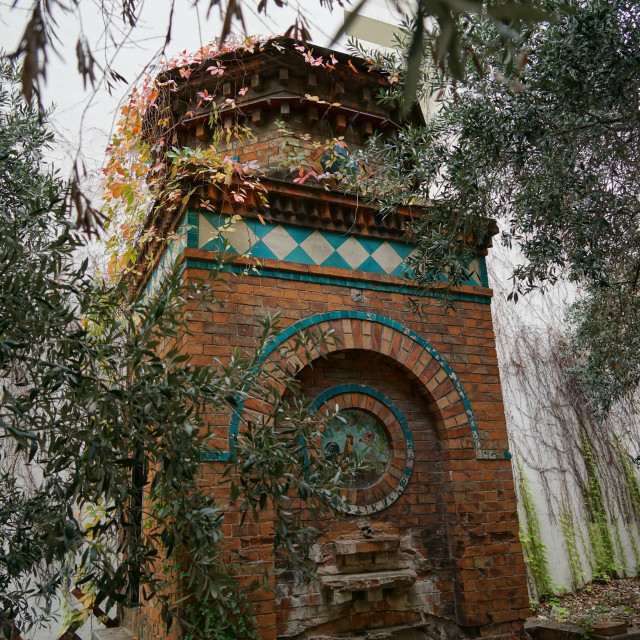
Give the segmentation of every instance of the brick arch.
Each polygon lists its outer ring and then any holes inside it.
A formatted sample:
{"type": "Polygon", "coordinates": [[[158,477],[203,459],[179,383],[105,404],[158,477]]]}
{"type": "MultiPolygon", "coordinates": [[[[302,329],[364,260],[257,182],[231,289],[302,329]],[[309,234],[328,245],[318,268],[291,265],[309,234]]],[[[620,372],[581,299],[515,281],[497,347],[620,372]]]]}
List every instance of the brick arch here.
{"type": "MultiPolygon", "coordinates": [[[[291,369],[298,371],[319,357],[335,352],[352,349],[360,349],[379,354],[391,359],[396,365],[401,367],[409,378],[417,381],[420,389],[429,401],[439,425],[440,439],[458,439],[471,437],[476,459],[511,459],[510,453],[482,449],[477,423],[468,397],[460,380],[440,353],[424,338],[400,323],[380,314],[344,310],[318,314],[295,322],[270,340],[265,346],[258,363],[263,364],[268,360],[277,360],[280,352],[286,352],[291,369]],[[334,332],[335,341],[308,355],[299,349],[292,355],[291,343],[295,344],[296,339],[302,331],[311,328],[334,332]]],[[[232,455],[233,444],[239,432],[240,418],[245,403],[241,401],[232,414],[229,427],[229,447],[227,451],[205,454],[207,460],[228,460],[232,455]]]]}
{"type": "Polygon", "coordinates": [[[480,451],[481,444],[476,420],[468,397],[460,380],[440,353],[424,338],[398,322],[378,314],[344,310],[314,315],[294,323],[277,335],[266,345],[263,360],[277,358],[280,350],[284,351],[300,332],[312,328],[325,331],[331,330],[336,339],[318,351],[308,355],[299,350],[292,360],[292,365],[300,370],[317,358],[334,352],[355,349],[360,349],[385,356],[401,367],[409,378],[416,380],[423,394],[429,399],[431,407],[439,424],[440,439],[453,439],[471,437],[477,457],[488,457],[485,452],[480,451]]]}

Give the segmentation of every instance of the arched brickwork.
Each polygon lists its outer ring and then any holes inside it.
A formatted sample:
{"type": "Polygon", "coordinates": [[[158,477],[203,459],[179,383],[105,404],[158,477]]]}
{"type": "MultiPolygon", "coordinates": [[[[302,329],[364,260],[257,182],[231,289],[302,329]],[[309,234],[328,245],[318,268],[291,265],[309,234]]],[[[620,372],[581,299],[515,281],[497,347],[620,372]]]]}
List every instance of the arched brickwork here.
{"type": "MultiPolygon", "coordinates": [[[[417,381],[419,389],[428,397],[435,417],[440,423],[440,435],[441,439],[462,438],[472,438],[474,449],[479,450],[481,445],[476,421],[472,408],[462,384],[447,362],[429,342],[400,323],[378,314],[366,313],[345,310],[315,315],[297,322],[281,332],[265,350],[265,359],[277,357],[279,350],[284,350],[293,337],[306,329],[315,328],[321,331],[332,331],[335,340],[324,346],[322,354],[347,349],[361,349],[381,354],[390,358],[403,369],[408,377],[417,381]]],[[[302,368],[322,353],[318,352],[308,357],[299,351],[292,364],[302,368]]]]}
{"type": "MultiPolygon", "coordinates": [[[[420,391],[428,400],[437,423],[441,440],[470,439],[476,458],[508,459],[512,456],[507,452],[487,451],[482,449],[476,420],[468,397],[460,380],[440,353],[424,338],[398,322],[378,314],[345,310],[318,314],[295,322],[276,336],[266,345],[261,362],[286,357],[290,370],[300,370],[322,355],[342,350],[361,349],[387,356],[411,379],[415,380],[420,391]],[[333,339],[314,352],[306,353],[302,348],[295,350],[296,338],[308,328],[332,333],[333,339]]],[[[229,442],[233,442],[238,433],[242,403],[232,416],[229,431],[229,442]]],[[[209,458],[227,460],[230,450],[209,458]]]]}
{"type": "Polygon", "coordinates": [[[346,509],[346,513],[357,515],[371,514],[387,508],[401,496],[409,481],[414,463],[414,443],[410,427],[401,409],[389,398],[378,390],[367,385],[353,384],[341,384],[325,390],[314,399],[312,407],[317,410],[331,411],[329,404],[338,409],[359,409],[375,416],[384,427],[390,446],[390,459],[386,470],[382,473],[375,486],[368,488],[351,488],[345,493],[350,502],[346,509]]]}

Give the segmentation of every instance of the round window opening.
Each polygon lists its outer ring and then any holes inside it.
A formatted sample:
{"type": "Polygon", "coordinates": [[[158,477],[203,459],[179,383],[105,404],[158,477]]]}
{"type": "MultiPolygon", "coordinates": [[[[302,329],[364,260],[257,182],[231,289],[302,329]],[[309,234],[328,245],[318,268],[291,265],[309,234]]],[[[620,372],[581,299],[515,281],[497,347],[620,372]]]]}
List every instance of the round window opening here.
{"type": "Polygon", "coordinates": [[[360,409],[345,409],[329,422],[323,433],[321,442],[323,457],[328,460],[340,462],[353,461],[360,467],[353,477],[345,485],[356,490],[374,486],[386,472],[392,456],[389,440],[383,424],[374,416],[360,409]]]}

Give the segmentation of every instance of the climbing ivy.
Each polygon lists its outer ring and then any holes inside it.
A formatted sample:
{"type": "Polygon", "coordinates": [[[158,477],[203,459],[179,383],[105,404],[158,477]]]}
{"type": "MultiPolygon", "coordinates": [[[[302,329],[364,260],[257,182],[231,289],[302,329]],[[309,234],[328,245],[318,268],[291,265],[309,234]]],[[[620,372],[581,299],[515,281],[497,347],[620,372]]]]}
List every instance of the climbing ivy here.
{"type": "Polygon", "coordinates": [[[547,550],[542,539],[539,520],[530,485],[521,462],[518,458],[517,463],[517,477],[521,511],[524,515],[520,520],[520,539],[523,546],[524,556],[539,598],[543,597],[553,592],[553,585],[549,571],[547,556],[547,550]]]}
{"type": "MultiPolygon", "coordinates": [[[[250,127],[239,122],[241,101],[250,89],[240,80],[231,94],[220,91],[196,90],[204,77],[226,82],[231,65],[241,66],[243,56],[267,49],[279,52],[289,48],[309,66],[331,72],[340,67],[353,74],[360,73],[351,61],[341,62],[333,55],[325,58],[302,44],[276,37],[271,39],[250,37],[227,39],[224,43],[213,42],[190,54],[185,51],[146,75],[121,109],[120,117],[107,150],[108,161],[103,171],[103,199],[108,233],[109,274],[116,278],[129,271],[142,272],[152,266],[152,258],[144,258],[147,246],[159,239],[157,228],[146,224],[156,212],[166,217],[183,211],[195,190],[194,185],[205,186],[226,200],[231,209],[238,203],[247,203],[250,194],[266,208],[265,190],[260,180],[269,167],[261,167],[257,161],[239,162],[233,151],[246,145],[254,137],[250,127]],[[180,143],[179,131],[186,120],[202,118],[212,138],[206,145],[190,147],[180,143]],[[190,109],[181,115],[172,109],[174,94],[188,93],[190,109]]],[[[301,184],[309,178],[324,179],[334,187],[340,169],[346,164],[346,145],[342,139],[335,138],[313,152],[289,158],[279,169],[295,169],[297,176],[293,181],[301,184]]],[[[305,99],[332,108],[341,106],[336,102],[329,103],[307,93],[305,99]]],[[[386,69],[380,69],[388,78],[389,85],[398,79],[386,69]]],[[[198,206],[211,210],[212,204],[203,199],[198,206]]]]}
{"type": "Polygon", "coordinates": [[[597,580],[608,580],[616,575],[618,569],[614,544],[607,511],[605,504],[597,466],[593,452],[588,439],[582,428],[582,452],[587,474],[587,481],[586,490],[583,497],[587,519],[587,529],[593,553],[593,578],[597,580]]]}
{"type": "Polygon", "coordinates": [[[575,521],[571,510],[567,503],[563,498],[560,508],[560,522],[567,552],[573,587],[577,588],[583,584],[585,580],[585,576],[580,556],[577,545],[577,536],[575,521]]]}
{"type": "Polygon", "coordinates": [[[618,458],[623,474],[630,501],[630,512],[626,514],[628,521],[634,521],[635,527],[629,526],[628,531],[636,565],[636,571],[640,571],[640,550],[637,539],[639,531],[638,523],[640,519],[640,482],[631,458],[624,449],[621,442],[618,438],[616,441],[616,450],[618,458]]]}

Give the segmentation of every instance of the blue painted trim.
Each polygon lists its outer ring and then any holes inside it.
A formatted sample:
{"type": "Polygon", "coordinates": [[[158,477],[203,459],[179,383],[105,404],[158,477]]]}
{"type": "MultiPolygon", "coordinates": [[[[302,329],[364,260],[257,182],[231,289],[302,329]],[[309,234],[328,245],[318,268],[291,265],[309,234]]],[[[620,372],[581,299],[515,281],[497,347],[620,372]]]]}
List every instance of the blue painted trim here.
{"type": "Polygon", "coordinates": [[[465,410],[471,431],[475,449],[480,449],[480,439],[476,420],[470,402],[461,382],[446,360],[441,355],[430,343],[419,335],[398,322],[386,317],[377,314],[357,311],[343,310],[314,315],[294,323],[265,345],[263,360],[267,358],[276,348],[295,333],[298,333],[316,324],[332,320],[355,319],[381,324],[389,327],[413,339],[435,359],[443,369],[453,384],[461,400],[465,410]]]}
{"type": "MultiPolygon", "coordinates": [[[[353,236],[370,256],[355,270],[369,273],[386,274],[384,270],[373,257],[373,253],[383,245],[387,244],[404,260],[414,248],[414,244],[397,240],[389,240],[353,234],[345,234],[333,231],[315,229],[308,227],[301,227],[285,223],[273,222],[262,223],[256,219],[245,217],[244,221],[251,231],[261,240],[272,231],[278,227],[284,229],[298,246],[292,248],[285,260],[289,262],[298,262],[302,264],[317,265],[306,253],[300,255],[296,250],[307,238],[315,233],[319,233],[329,244],[333,248],[333,252],[322,264],[332,265],[339,260],[338,248],[353,236]],[[333,254],[338,256],[332,259],[333,254]]],[[[195,223],[195,246],[191,240],[188,246],[197,248],[199,215],[203,216],[213,227],[220,227],[229,217],[225,215],[204,211],[199,214],[191,209],[187,214],[191,224],[195,223]]],[[[278,260],[264,242],[258,242],[249,249],[249,254],[258,259],[270,258],[278,260]]],[[[483,256],[478,256],[482,283],[486,287],[486,264],[483,256]]],[[[208,251],[217,251],[220,247],[212,242],[198,248],[208,251]]],[[[478,286],[478,282],[469,276],[463,283],[470,286],[478,286]]],[[[410,274],[410,270],[402,264],[394,270],[392,275],[397,275],[400,268],[410,274]]]]}
{"type": "Polygon", "coordinates": [[[199,240],[199,216],[197,211],[188,210],[185,215],[186,222],[188,230],[187,233],[187,248],[198,248],[199,240]]]}
{"type": "Polygon", "coordinates": [[[384,275],[388,275],[371,255],[356,269],[359,271],[370,273],[375,273],[384,275]]]}
{"type": "MultiPolygon", "coordinates": [[[[292,272],[261,266],[259,270],[262,277],[270,277],[294,281],[307,282],[362,289],[392,292],[418,297],[437,298],[437,294],[433,292],[420,292],[414,287],[367,281],[353,278],[344,278],[337,276],[318,276],[306,273],[292,272]]],[[[451,294],[454,300],[484,304],[491,304],[491,298],[487,296],[457,292],[451,294]]],[[[187,267],[205,270],[218,270],[217,263],[199,259],[189,258],[185,261],[187,267]]],[[[245,274],[248,268],[241,265],[227,264],[222,266],[219,270],[237,274],[245,274]]]]}
{"type": "Polygon", "coordinates": [[[484,256],[478,256],[478,262],[480,270],[481,280],[481,286],[488,288],[489,287],[487,267],[486,264],[486,260],[484,256]]]}

